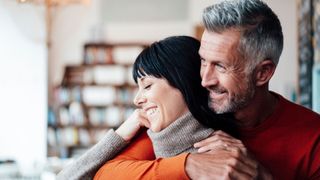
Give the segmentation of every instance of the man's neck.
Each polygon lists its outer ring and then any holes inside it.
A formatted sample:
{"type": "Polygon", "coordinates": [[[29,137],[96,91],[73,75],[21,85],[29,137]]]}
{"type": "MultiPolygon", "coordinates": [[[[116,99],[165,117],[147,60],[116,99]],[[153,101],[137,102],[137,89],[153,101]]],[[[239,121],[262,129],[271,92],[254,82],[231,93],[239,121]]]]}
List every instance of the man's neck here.
{"type": "Polygon", "coordinates": [[[268,91],[256,91],[256,93],[253,98],[251,102],[245,107],[235,112],[235,118],[237,119],[238,125],[241,128],[251,128],[256,127],[262,123],[268,116],[274,112],[276,106],[278,101],[278,99],[268,91]]]}

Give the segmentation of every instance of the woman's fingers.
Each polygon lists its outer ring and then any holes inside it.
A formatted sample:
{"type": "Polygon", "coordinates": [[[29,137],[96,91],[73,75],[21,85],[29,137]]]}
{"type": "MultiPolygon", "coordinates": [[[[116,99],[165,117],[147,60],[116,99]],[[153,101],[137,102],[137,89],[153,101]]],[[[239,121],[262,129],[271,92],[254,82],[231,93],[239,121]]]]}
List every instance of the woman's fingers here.
{"type": "Polygon", "coordinates": [[[137,117],[139,121],[141,127],[142,126],[149,128],[150,127],[150,123],[147,118],[147,117],[144,112],[140,109],[138,111],[138,117],[137,117]]]}

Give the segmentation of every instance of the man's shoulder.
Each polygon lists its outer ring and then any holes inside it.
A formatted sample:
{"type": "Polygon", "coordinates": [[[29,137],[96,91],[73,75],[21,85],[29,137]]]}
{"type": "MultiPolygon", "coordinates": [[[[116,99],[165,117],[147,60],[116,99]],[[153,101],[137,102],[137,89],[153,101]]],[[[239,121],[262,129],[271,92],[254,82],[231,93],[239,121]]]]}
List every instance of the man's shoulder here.
{"type": "Polygon", "coordinates": [[[280,107],[283,111],[283,113],[287,114],[287,115],[299,118],[303,117],[303,119],[318,119],[320,124],[320,114],[317,113],[303,106],[293,102],[280,95],[275,93],[279,100],[279,105],[280,107]]]}
{"type": "Polygon", "coordinates": [[[279,119],[279,123],[285,126],[290,129],[300,130],[299,131],[299,132],[304,133],[309,132],[307,133],[316,134],[320,134],[320,115],[317,113],[309,109],[286,99],[280,95],[278,95],[279,99],[279,104],[277,112],[277,116],[279,119]]]}

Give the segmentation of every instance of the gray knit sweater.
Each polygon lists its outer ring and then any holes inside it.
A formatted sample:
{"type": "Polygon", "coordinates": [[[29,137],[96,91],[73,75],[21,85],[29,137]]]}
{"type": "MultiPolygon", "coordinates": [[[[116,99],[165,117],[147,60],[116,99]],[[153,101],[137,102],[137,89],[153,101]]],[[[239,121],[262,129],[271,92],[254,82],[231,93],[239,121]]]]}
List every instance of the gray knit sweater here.
{"type": "Polygon", "coordinates": [[[127,144],[125,140],[111,129],[106,134],[99,142],[84,154],[70,164],[61,171],[57,176],[57,180],[87,180],[92,179],[99,168],[107,161],[111,159],[121,151],[127,144]]]}
{"type": "Polygon", "coordinates": [[[198,142],[208,137],[212,132],[213,134],[213,129],[205,127],[201,124],[194,118],[190,112],[182,116],[172,123],[166,128],[159,132],[153,132],[149,129],[147,132],[152,142],[155,154],[157,158],[162,157],[170,157],[186,152],[196,152],[196,148],[193,147],[194,143],[198,142]]]}

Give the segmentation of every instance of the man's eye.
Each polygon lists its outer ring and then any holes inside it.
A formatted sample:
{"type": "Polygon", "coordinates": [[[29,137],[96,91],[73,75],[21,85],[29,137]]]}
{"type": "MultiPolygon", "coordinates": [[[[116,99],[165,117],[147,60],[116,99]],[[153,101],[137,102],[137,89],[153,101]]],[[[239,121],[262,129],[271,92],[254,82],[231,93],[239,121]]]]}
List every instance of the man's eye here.
{"type": "Polygon", "coordinates": [[[221,68],[225,68],[220,64],[216,64],[216,67],[221,68]]]}
{"type": "Polygon", "coordinates": [[[223,65],[219,64],[215,64],[215,68],[216,67],[218,71],[223,72],[227,71],[226,70],[226,69],[223,65]]]}

